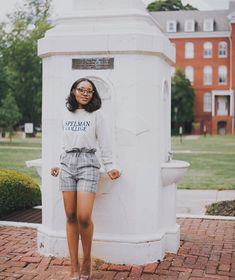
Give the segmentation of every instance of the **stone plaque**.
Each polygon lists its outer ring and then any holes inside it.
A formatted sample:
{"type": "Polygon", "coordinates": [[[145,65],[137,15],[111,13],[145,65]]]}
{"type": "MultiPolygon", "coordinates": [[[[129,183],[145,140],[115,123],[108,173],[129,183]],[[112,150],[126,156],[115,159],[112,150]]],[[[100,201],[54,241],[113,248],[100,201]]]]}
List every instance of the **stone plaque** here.
{"type": "Polygon", "coordinates": [[[72,59],[72,69],[93,70],[99,70],[110,69],[114,69],[114,58],[108,58],[104,57],[106,58],[95,58],[77,59],[72,59]]]}

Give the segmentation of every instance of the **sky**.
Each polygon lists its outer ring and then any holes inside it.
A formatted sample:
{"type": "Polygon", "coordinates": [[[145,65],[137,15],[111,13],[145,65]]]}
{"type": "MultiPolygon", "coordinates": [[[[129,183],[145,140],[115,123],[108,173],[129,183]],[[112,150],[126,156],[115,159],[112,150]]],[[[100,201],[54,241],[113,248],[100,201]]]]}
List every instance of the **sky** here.
{"type": "MultiPolygon", "coordinates": [[[[184,5],[188,3],[197,8],[200,10],[204,10],[223,9],[227,9],[229,4],[228,3],[233,0],[181,0],[184,5]]],[[[60,16],[61,14],[68,13],[71,8],[72,4],[72,0],[52,0],[53,5],[54,7],[53,18],[56,17],[60,16]]],[[[4,21],[6,14],[14,10],[14,6],[18,4],[23,2],[23,0],[0,0],[0,21],[4,21]]],[[[146,5],[154,1],[152,0],[142,0],[146,5]]]]}

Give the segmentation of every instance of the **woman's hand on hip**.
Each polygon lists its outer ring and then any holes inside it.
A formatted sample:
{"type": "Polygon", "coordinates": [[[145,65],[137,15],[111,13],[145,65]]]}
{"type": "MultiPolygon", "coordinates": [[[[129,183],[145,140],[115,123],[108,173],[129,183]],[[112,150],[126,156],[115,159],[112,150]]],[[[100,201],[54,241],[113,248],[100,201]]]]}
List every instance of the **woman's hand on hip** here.
{"type": "Polygon", "coordinates": [[[113,169],[108,172],[107,173],[112,180],[115,179],[119,178],[121,175],[120,171],[116,169],[113,169]]]}
{"type": "Polygon", "coordinates": [[[51,172],[50,172],[52,176],[57,177],[59,173],[60,169],[59,167],[52,167],[51,170],[51,172]]]}

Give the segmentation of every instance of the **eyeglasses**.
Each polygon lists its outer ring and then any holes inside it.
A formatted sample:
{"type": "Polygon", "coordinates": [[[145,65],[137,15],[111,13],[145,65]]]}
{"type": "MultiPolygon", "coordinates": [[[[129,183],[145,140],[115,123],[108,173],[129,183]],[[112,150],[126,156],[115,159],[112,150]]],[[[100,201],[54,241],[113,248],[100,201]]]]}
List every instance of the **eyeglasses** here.
{"type": "Polygon", "coordinates": [[[89,90],[84,88],[76,88],[76,91],[83,95],[87,94],[85,95],[89,96],[93,96],[91,95],[95,92],[93,90],[89,90]]]}

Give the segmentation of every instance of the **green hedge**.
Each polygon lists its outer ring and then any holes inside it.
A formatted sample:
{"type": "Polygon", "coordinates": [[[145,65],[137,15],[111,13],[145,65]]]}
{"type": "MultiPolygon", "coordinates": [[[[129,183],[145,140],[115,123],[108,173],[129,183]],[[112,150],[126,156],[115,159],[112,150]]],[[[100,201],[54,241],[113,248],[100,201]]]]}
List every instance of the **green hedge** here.
{"type": "Polygon", "coordinates": [[[222,201],[214,203],[206,207],[206,215],[213,215],[226,216],[230,216],[234,217],[235,215],[235,200],[227,201],[222,201]]]}
{"type": "Polygon", "coordinates": [[[37,183],[30,177],[21,173],[11,170],[0,169],[0,217],[7,213],[17,210],[25,209],[30,208],[37,205],[40,205],[41,201],[41,194],[40,189],[37,183]]]}

